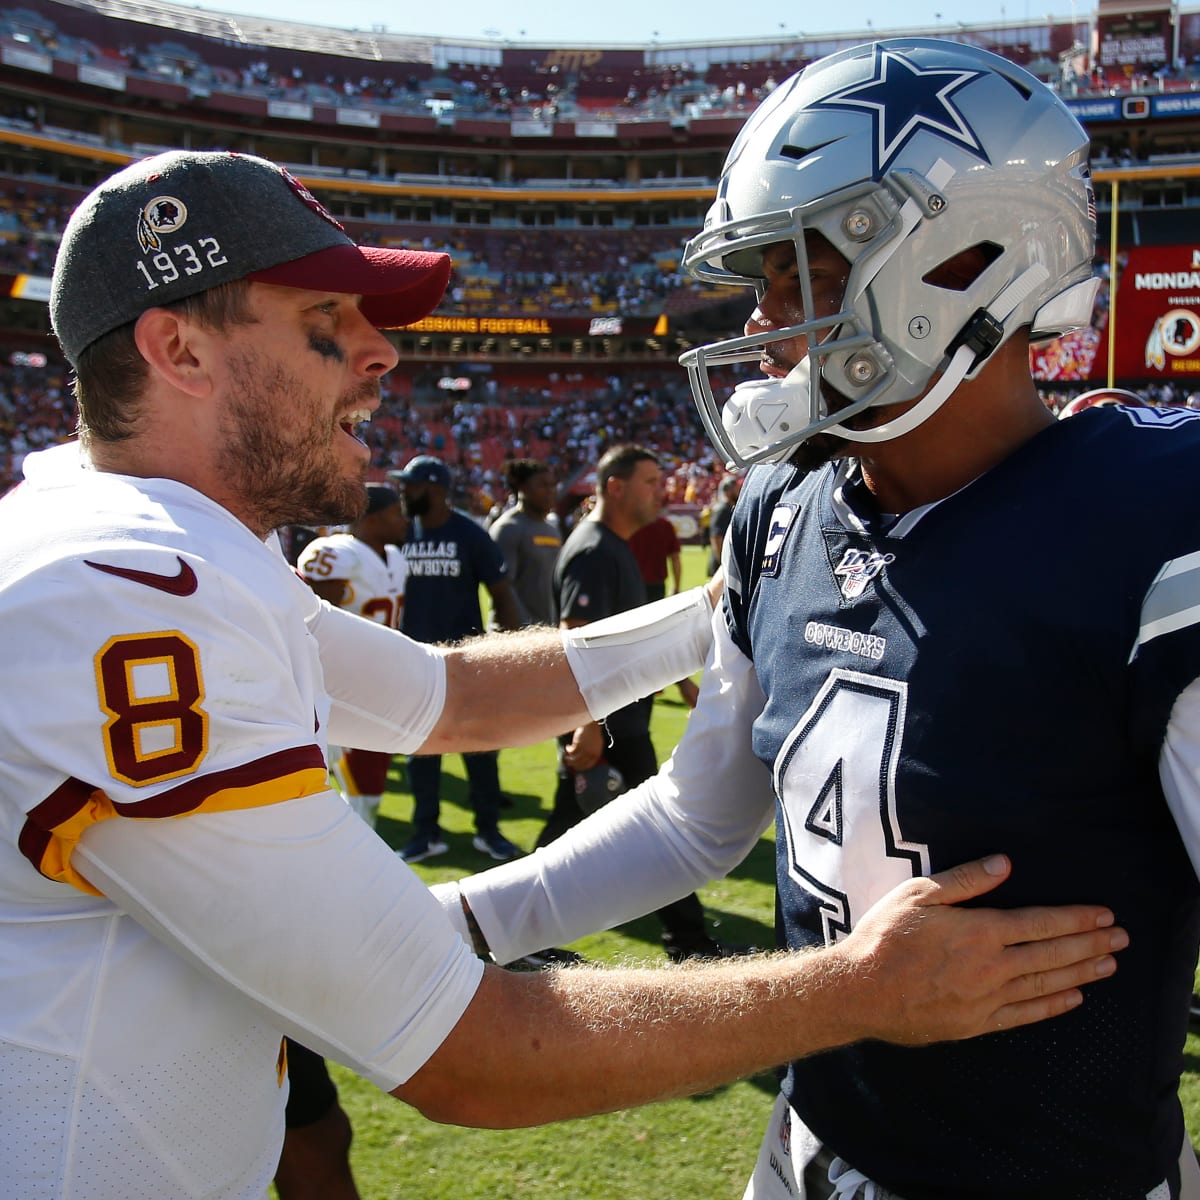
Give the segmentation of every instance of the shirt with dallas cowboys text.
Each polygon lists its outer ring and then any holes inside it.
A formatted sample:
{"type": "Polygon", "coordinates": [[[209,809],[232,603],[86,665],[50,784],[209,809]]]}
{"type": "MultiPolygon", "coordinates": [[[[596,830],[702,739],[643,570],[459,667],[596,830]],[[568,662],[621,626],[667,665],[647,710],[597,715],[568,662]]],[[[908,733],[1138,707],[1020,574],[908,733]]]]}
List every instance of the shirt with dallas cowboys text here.
{"type": "Polygon", "coordinates": [[[444,524],[428,528],[421,518],[414,519],[402,551],[407,563],[406,599],[400,627],[408,636],[425,643],[451,642],[484,632],[479,590],[481,586],[491,587],[508,577],[503,555],[486,531],[462,511],[452,510],[444,524]]]}
{"type": "Polygon", "coordinates": [[[830,1149],[875,1182],[910,1200],[1157,1200],[1176,1196],[1183,1125],[1177,1091],[1200,923],[1200,889],[1184,843],[1158,771],[1174,709],[1200,677],[1200,527],[1195,518],[1195,488],[1200,475],[1200,422],[1177,410],[1095,409],[1045,429],[1005,461],[943,501],[895,518],[879,513],[853,465],[844,462],[805,476],[787,464],[752,469],[733,515],[726,594],[732,639],[753,664],[767,701],[753,727],[754,752],[773,772],[776,796],[779,937],[789,947],[820,946],[842,938],[882,894],[901,881],[997,851],[1012,857],[1012,877],[979,903],[1003,906],[1084,902],[1108,904],[1132,938],[1114,977],[1087,987],[1082,1007],[1059,1019],[966,1041],[915,1049],[866,1042],[792,1063],[782,1084],[793,1108],[830,1149]]]}

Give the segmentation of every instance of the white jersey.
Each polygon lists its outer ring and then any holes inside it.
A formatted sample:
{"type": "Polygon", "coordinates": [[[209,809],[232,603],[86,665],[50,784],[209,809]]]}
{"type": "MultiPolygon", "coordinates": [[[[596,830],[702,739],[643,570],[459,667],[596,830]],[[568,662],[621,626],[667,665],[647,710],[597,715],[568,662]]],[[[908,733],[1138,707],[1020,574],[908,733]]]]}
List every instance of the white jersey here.
{"type": "Polygon", "coordinates": [[[391,1090],[412,1076],[452,1029],[474,994],[482,969],[411,871],[330,791],[322,747],[326,734],[372,748],[412,751],[426,738],[441,708],[445,677],[432,650],[320,602],[282,558],[225,510],[183,484],[84,471],[74,446],[28,457],[25,482],[0,501],[0,609],[5,677],[0,709],[0,1195],[22,1200],[263,1197],[277,1164],[287,1086],[280,1040],[285,1032],[391,1090]]]}
{"type": "Polygon", "coordinates": [[[301,553],[297,565],[302,576],[310,583],[342,581],[345,588],[340,607],[394,629],[398,629],[407,572],[407,560],[396,546],[387,544],[383,558],[369,545],[348,532],[314,539],[301,553]]]}

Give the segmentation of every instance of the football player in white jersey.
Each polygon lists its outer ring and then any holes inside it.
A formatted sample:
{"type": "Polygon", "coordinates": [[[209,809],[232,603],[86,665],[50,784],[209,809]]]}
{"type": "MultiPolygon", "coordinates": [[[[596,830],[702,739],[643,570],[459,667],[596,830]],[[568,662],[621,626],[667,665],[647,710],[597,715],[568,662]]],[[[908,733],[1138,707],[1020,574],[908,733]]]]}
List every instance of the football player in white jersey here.
{"type": "Polygon", "coordinates": [[[347,522],[362,513],[369,453],[353,430],[374,411],[397,352],[379,329],[410,324],[435,307],[450,275],[448,256],[358,247],[306,189],[275,164],[241,154],[169,151],[127,167],[89,193],[65,228],[51,288],[52,325],[75,372],[80,441],[27,458],[24,481],[0,502],[0,611],[6,681],[0,711],[0,1194],[24,1199],[262,1198],[278,1160],[286,1085],[283,1034],[337,1059],[437,1121],[508,1126],[582,1115],[697,1090],[847,1041],[958,1038],[1064,1013],[1082,1001],[1079,986],[1112,969],[1113,913],[1096,904],[1002,912],[953,906],[1003,881],[1010,865],[1000,854],[895,890],[838,947],[672,970],[508,972],[475,956],[468,913],[453,896],[443,905],[329,786],[325,742],[396,752],[459,752],[541,740],[698,670],[711,638],[709,601],[697,593],[578,631],[529,630],[446,648],[422,645],[320,600],[287,564],[271,531],[288,523],[347,522]]]}
{"type": "MultiPolygon", "coordinates": [[[[407,560],[399,549],[409,527],[398,493],[386,484],[367,483],[368,502],[364,515],[350,525],[349,531],[315,539],[304,548],[297,562],[298,570],[318,595],[337,606],[397,630],[403,605],[407,560]]],[[[385,752],[330,747],[331,771],[352,808],[373,826],[386,786],[391,755],[385,752]]]]}
{"type": "Polygon", "coordinates": [[[1082,895],[1111,905],[1132,939],[1120,968],[1064,1020],[940,1046],[903,1049],[865,1042],[790,1062],[748,1192],[752,1200],[1197,1200],[1200,1178],[1177,1095],[1200,927],[1200,536],[1194,512],[1200,465],[1200,419],[1183,410],[1095,406],[1060,423],[1043,404],[1030,371],[1030,343],[1090,323],[1096,217],[1084,130],[1055,94],[1019,67],[966,44],[899,38],[852,48],[815,63],[778,87],[749,120],[730,151],[706,226],[684,249],[684,267],[707,284],[750,289],[745,334],[683,355],[709,434],[732,466],[750,467],[723,549],[726,583],[713,658],[683,740],[661,775],[569,832],[534,861],[509,865],[460,885],[499,958],[648,911],[670,892],[731,868],[768,823],[776,824],[778,937],[789,948],[843,945],[884,890],[1001,840],[1015,865],[996,902],[1020,905],[1082,895]],[[761,374],[724,395],[719,367],[754,362],[761,374]]]}

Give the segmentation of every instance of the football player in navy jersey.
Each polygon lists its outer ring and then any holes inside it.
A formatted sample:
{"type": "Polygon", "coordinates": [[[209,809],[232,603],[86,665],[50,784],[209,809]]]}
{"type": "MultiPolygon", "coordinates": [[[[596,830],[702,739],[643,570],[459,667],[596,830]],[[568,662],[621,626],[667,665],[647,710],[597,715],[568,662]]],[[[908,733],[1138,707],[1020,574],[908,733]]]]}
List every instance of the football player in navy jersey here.
{"type": "Polygon", "coordinates": [[[1084,130],[1056,96],[1026,72],[986,52],[950,42],[908,38],[864,45],[821,60],[775,89],[733,144],[705,228],[686,247],[683,266],[704,283],[752,288],[757,302],[742,335],[683,355],[706,428],[731,467],[750,467],[724,548],[726,591],[699,703],[677,752],[657,778],[594,816],[534,862],[462,886],[485,935],[519,951],[514,925],[530,919],[543,939],[570,941],[589,923],[618,921],[731,868],[773,820],[776,830],[779,943],[794,948],[837,944],[888,887],[996,846],[1011,854],[1014,871],[995,897],[1012,906],[1080,898],[1110,905],[1132,935],[1121,969],[1064,1019],[949,1045],[902,1049],[871,1041],[802,1058],[788,1066],[747,1197],[949,1200],[1195,1200],[1200,1180],[1177,1097],[1200,920],[1200,531],[1192,513],[1200,462],[1200,422],[1181,410],[1101,406],[1059,423],[1040,400],[1029,366],[1029,343],[1088,324],[1094,297],[1095,211],[1084,130]],[[724,397],[715,394],[709,371],[753,360],[762,373],[724,397]]]}

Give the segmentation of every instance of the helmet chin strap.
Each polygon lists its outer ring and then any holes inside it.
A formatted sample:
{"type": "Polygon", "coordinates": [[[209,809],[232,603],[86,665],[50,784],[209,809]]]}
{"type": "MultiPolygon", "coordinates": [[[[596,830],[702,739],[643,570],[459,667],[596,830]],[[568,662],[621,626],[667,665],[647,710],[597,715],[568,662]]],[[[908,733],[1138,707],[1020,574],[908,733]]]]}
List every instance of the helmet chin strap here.
{"type": "Polygon", "coordinates": [[[949,364],[936,383],[913,407],[891,420],[866,430],[855,430],[840,424],[830,426],[827,431],[857,443],[876,443],[896,438],[910,432],[936,412],[965,378],[976,357],[976,351],[964,344],[955,353],[949,364]]]}
{"type": "Polygon", "coordinates": [[[911,408],[891,420],[867,430],[854,430],[839,424],[828,427],[827,431],[857,443],[876,443],[897,438],[916,428],[940,408],[974,367],[980,364],[1000,345],[1003,338],[1003,323],[1026,299],[1049,279],[1049,272],[1041,263],[1028,268],[1001,292],[986,310],[981,310],[967,327],[995,330],[994,334],[978,337],[972,334],[956,349],[949,363],[933,387],[911,408]]]}

